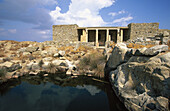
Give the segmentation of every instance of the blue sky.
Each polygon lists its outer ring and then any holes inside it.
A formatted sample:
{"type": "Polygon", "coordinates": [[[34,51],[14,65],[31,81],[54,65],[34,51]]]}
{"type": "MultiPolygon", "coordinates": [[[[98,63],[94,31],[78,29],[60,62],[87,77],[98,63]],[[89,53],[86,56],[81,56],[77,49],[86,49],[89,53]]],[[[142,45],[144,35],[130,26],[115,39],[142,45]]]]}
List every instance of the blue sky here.
{"type": "Polygon", "coordinates": [[[170,16],[169,12],[170,10],[169,3],[170,5],[170,0],[0,0],[0,40],[6,40],[29,41],[37,41],[41,42],[42,41],[52,40],[52,25],[63,24],[77,24],[80,26],[125,26],[130,23],[137,23],[160,22],[160,29],[170,29],[170,16]]]}

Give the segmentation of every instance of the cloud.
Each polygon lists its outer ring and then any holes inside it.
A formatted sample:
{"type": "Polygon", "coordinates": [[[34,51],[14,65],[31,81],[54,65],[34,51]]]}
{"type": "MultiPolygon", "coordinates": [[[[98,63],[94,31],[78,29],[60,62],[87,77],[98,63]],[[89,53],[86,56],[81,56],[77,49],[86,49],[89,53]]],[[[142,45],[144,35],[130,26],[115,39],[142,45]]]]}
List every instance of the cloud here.
{"type": "Polygon", "coordinates": [[[51,38],[52,32],[51,30],[42,30],[44,31],[41,30],[38,32],[41,36],[41,38],[46,39],[51,38]]]}
{"type": "Polygon", "coordinates": [[[125,22],[133,19],[133,17],[129,16],[127,17],[123,17],[119,19],[114,20],[113,23],[116,23],[125,22]]]}
{"type": "Polygon", "coordinates": [[[133,17],[126,11],[124,10],[120,10],[122,11],[115,12],[111,12],[107,15],[110,15],[115,18],[117,19],[115,19],[111,22],[107,23],[109,24],[123,26],[127,26],[129,21],[133,19],[133,17]]]}
{"type": "Polygon", "coordinates": [[[122,14],[126,13],[126,11],[122,10],[118,12],[111,12],[107,15],[111,15],[112,17],[122,14]]]}
{"type": "Polygon", "coordinates": [[[49,10],[46,8],[44,7],[56,5],[58,3],[54,0],[4,0],[4,1],[0,3],[0,22],[4,20],[14,21],[18,21],[26,23],[30,23],[36,25],[36,28],[42,28],[46,29],[49,28],[50,25],[52,25],[51,16],[49,14],[49,10]]]}
{"type": "Polygon", "coordinates": [[[51,17],[52,17],[55,24],[78,24],[80,26],[94,26],[98,25],[99,26],[107,24],[102,18],[100,14],[99,16],[99,11],[103,8],[109,7],[110,6],[114,4],[115,0],[71,0],[71,4],[69,6],[69,10],[65,13],[61,13],[61,8],[57,6],[56,9],[50,12],[51,17]]]}
{"type": "Polygon", "coordinates": [[[133,19],[133,17],[129,15],[127,17],[123,17],[119,19],[115,19],[112,23],[113,24],[117,24],[115,23],[122,25],[122,26],[126,26],[128,23],[127,22],[133,19]]]}
{"type": "Polygon", "coordinates": [[[15,29],[8,29],[8,32],[12,33],[16,33],[18,31],[15,29]]]}

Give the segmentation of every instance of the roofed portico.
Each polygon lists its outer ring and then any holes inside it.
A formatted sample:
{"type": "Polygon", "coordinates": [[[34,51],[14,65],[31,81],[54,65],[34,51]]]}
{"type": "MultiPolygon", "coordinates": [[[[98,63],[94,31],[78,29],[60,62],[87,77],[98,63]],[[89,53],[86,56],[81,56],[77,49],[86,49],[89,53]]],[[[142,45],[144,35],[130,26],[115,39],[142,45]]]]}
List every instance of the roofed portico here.
{"type": "Polygon", "coordinates": [[[79,35],[80,41],[83,42],[94,42],[96,47],[105,46],[105,42],[108,41],[112,41],[116,43],[118,42],[122,42],[123,40],[123,36],[126,34],[123,34],[124,30],[126,30],[129,28],[127,27],[79,27],[77,28],[79,32],[80,31],[83,33],[79,33],[82,35],[79,35]]]}

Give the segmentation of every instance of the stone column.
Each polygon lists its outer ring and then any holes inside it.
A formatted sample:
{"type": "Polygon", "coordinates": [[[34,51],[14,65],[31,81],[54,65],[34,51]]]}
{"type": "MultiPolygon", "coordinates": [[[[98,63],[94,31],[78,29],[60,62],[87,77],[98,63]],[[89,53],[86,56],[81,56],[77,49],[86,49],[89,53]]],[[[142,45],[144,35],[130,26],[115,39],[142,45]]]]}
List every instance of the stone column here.
{"type": "Polygon", "coordinates": [[[120,33],[119,35],[120,32],[120,29],[117,29],[117,43],[121,42],[120,41],[120,36],[119,38],[120,33]]]}
{"type": "Polygon", "coordinates": [[[98,36],[98,29],[96,29],[96,47],[99,47],[98,36]]]}
{"type": "Polygon", "coordinates": [[[109,41],[109,29],[107,29],[106,34],[106,41],[109,41]]]}
{"type": "Polygon", "coordinates": [[[86,29],[86,42],[88,42],[88,29],[86,29]]]}
{"type": "Polygon", "coordinates": [[[123,29],[121,29],[120,32],[121,33],[120,38],[120,42],[123,42],[123,29]]]}

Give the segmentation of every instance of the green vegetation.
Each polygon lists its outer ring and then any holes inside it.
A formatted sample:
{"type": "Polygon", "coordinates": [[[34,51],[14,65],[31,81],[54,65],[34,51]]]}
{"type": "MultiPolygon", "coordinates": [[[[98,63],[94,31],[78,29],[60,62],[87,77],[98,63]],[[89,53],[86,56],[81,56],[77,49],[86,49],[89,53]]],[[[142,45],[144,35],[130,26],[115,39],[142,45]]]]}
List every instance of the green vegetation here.
{"type": "Polygon", "coordinates": [[[43,60],[40,60],[38,64],[39,64],[39,65],[41,68],[44,63],[43,60]]]}
{"type": "Polygon", "coordinates": [[[106,61],[106,56],[105,56],[100,52],[94,51],[96,52],[93,52],[90,54],[86,56],[81,59],[78,66],[81,71],[83,71],[83,73],[87,71],[87,70],[94,71],[95,75],[94,76],[102,78],[104,77],[104,69],[106,61]]]}
{"type": "Polygon", "coordinates": [[[0,69],[0,77],[1,79],[5,78],[5,76],[7,72],[5,69],[0,69]]]}
{"type": "Polygon", "coordinates": [[[54,64],[50,63],[49,65],[48,63],[48,68],[45,70],[49,73],[52,73],[53,74],[57,72],[56,66],[54,64]]]}

